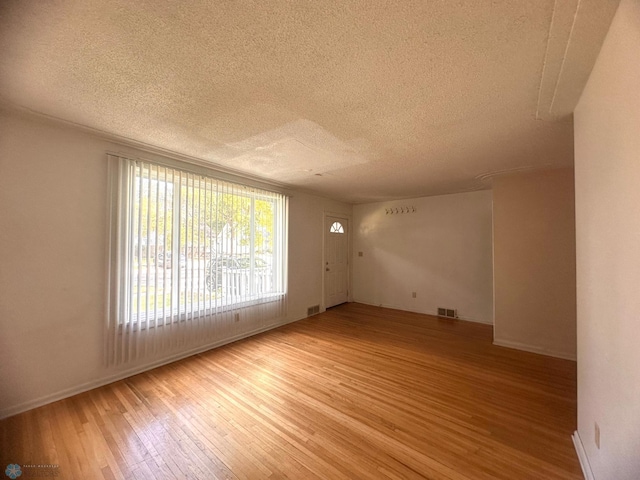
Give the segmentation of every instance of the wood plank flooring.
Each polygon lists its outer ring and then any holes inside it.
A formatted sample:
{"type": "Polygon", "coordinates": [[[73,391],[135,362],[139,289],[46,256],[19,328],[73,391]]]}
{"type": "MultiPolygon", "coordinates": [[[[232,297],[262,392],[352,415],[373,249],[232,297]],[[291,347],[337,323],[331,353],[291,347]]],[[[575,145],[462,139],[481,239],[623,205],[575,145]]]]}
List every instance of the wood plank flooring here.
{"type": "Polygon", "coordinates": [[[570,436],[576,424],[576,368],[573,362],[493,346],[491,326],[348,303],[311,318],[0,421],[0,466],[3,471],[7,464],[56,465],[57,479],[168,479],[172,478],[289,479],[582,479],[570,436]]]}

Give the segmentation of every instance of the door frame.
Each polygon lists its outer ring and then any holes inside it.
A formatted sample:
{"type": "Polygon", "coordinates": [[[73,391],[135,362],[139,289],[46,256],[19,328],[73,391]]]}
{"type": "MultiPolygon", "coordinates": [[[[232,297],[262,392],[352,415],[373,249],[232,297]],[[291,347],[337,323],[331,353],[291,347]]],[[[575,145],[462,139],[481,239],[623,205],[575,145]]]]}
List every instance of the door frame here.
{"type": "Polygon", "coordinates": [[[322,257],[321,268],[322,276],[321,311],[326,311],[325,279],[326,247],[326,234],[325,229],[327,222],[327,217],[334,217],[346,219],[348,221],[347,238],[347,302],[352,302],[353,300],[351,284],[352,272],[352,236],[351,232],[352,228],[352,215],[350,214],[328,211],[323,211],[322,224],[322,257]]]}

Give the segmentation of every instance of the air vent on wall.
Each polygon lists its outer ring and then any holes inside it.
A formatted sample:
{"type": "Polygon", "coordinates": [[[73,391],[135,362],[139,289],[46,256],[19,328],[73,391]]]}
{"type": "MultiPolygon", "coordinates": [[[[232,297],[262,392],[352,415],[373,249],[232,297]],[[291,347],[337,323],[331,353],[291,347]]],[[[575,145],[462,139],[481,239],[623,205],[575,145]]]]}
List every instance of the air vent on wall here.
{"type": "Polygon", "coordinates": [[[307,312],[307,316],[311,316],[316,314],[319,313],[320,307],[319,305],[315,305],[308,308],[307,312]]]}
{"type": "Polygon", "coordinates": [[[437,311],[438,311],[437,315],[441,317],[452,318],[457,318],[457,310],[453,309],[438,307],[437,311]]]}

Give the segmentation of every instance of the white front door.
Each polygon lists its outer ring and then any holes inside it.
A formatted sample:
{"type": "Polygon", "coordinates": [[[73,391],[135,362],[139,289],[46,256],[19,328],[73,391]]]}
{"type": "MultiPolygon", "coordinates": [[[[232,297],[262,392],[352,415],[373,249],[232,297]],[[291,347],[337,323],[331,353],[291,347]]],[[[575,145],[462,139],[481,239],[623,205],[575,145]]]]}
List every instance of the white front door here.
{"type": "Polygon", "coordinates": [[[325,298],[325,309],[348,301],[348,284],[349,280],[348,269],[348,219],[340,217],[330,216],[326,216],[324,228],[325,248],[325,252],[324,256],[325,262],[324,282],[325,298]]]}

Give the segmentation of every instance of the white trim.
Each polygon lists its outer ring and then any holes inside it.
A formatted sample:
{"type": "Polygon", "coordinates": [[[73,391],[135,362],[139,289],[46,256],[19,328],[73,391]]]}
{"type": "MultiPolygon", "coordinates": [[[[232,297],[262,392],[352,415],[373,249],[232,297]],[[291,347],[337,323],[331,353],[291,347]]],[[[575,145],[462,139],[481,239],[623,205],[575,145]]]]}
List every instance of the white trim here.
{"type": "Polygon", "coordinates": [[[493,325],[489,320],[489,322],[480,320],[474,318],[463,316],[459,316],[455,318],[447,317],[438,317],[437,312],[428,311],[412,309],[400,306],[389,304],[372,303],[358,299],[352,300],[357,303],[396,310],[427,315],[440,318],[452,320],[458,320],[487,325],[493,325]]]}
{"type": "Polygon", "coordinates": [[[492,302],[491,306],[492,310],[492,315],[491,324],[494,325],[493,333],[493,337],[495,340],[495,326],[496,314],[495,316],[496,308],[495,309],[496,301],[496,296],[495,273],[496,268],[495,265],[495,234],[494,236],[495,228],[495,217],[494,213],[495,209],[493,192],[492,190],[491,205],[491,238],[492,260],[492,268],[491,272],[492,278],[492,302]]]}
{"type": "Polygon", "coordinates": [[[573,361],[577,360],[576,353],[561,352],[547,349],[547,348],[507,340],[493,339],[493,345],[509,348],[525,351],[529,352],[573,361]]]}
{"type": "Polygon", "coordinates": [[[130,369],[123,371],[72,387],[9,407],[0,410],[0,420],[60,400],[127,378],[182,359],[246,338],[298,321],[305,319],[305,316],[291,320],[285,320],[280,323],[263,327],[231,337],[175,354],[171,356],[143,365],[139,365],[130,369]]]}
{"type": "Polygon", "coordinates": [[[589,463],[587,455],[580,437],[578,431],[575,431],[572,438],[574,445],[585,479],[586,480],[595,480],[594,476],[589,463]]]}

